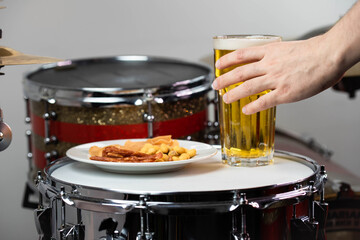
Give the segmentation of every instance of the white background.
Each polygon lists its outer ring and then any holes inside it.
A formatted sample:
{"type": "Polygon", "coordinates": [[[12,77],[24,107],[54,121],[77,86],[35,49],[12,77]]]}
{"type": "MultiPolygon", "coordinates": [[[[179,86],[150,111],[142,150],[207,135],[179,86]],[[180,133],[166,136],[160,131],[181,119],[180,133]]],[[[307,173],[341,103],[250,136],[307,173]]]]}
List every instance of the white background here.
{"type": "MultiPolygon", "coordinates": [[[[0,10],[0,27],[3,31],[3,37],[0,41],[0,45],[7,46],[25,53],[67,59],[109,56],[128,54],[140,54],[169,57],[211,64],[212,46],[211,36],[222,34],[255,33],[282,35],[285,40],[297,38],[314,29],[335,23],[353,4],[355,0],[254,0],[250,1],[240,0],[183,0],[179,1],[153,0],[104,0],[100,1],[88,0],[36,0],[30,1],[22,0],[3,0],[0,4],[8,8],[0,10]]],[[[27,143],[24,130],[31,128],[24,123],[25,111],[23,96],[22,81],[25,73],[37,69],[36,64],[26,66],[7,66],[2,69],[6,76],[0,76],[0,105],[3,109],[5,122],[12,127],[13,141],[9,148],[0,154],[0,239],[33,239],[37,237],[31,210],[22,209],[21,202],[28,168],[26,156],[27,150],[27,143]]],[[[307,134],[334,151],[333,161],[340,163],[359,176],[360,162],[357,150],[360,146],[360,97],[350,101],[347,95],[330,89],[320,94],[302,102],[279,106],[277,113],[277,127],[302,134],[307,134]]]]}

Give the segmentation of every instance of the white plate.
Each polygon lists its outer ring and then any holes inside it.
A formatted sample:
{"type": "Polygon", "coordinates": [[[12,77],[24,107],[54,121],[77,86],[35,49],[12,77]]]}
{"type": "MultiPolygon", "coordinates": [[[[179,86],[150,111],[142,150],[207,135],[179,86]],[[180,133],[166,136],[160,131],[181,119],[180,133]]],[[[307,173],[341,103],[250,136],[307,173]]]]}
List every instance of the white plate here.
{"type": "MultiPolygon", "coordinates": [[[[217,153],[217,149],[208,144],[192,141],[178,140],[180,146],[189,149],[196,149],[196,155],[192,158],[187,160],[183,160],[167,162],[134,163],[112,162],[107,162],[92,160],[89,159],[90,156],[88,151],[91,146],[95,146],[102,147],[109,145],[116,144],[124,145],[127,139],[123,140],[119,140],[103,141],[90,143],[79,145],[69,149],[66,153],[67,156],[72,159],[78,161],[94,165],[104,170],[112,172],[125,173],[141,174],[150,173],[155,173],[171,171],[180,169],[191,163],[209,158],[213,156],[217,153]]],[[[147,139],[129,139],[132,141],[144,141],[147,139]]]]}

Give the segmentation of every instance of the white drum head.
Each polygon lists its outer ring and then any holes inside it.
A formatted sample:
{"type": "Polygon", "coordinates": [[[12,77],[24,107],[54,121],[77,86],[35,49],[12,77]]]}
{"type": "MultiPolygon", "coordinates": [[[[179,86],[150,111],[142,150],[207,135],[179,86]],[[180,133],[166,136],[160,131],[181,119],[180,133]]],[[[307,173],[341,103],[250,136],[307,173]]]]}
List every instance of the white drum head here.
{"type": "Polygon", "coordinates": [[[276,155],[273,164],[259,167],[231,167],[222,163],[220,153],[206,160],[194,163],[180,170],[166,173],[142,175],[136,175],[113,173],[107,172],[91,165],[79,162],[71,162],[59,167],[50,173],[52,179],[71,184],[132,194],[157,194],[172,193],[195,192],[208,192],[259,188],[272,186],[276,186],[300,182],[314,175],[315,167],[310,163],[293,156],[280,155],[276,155]]]}

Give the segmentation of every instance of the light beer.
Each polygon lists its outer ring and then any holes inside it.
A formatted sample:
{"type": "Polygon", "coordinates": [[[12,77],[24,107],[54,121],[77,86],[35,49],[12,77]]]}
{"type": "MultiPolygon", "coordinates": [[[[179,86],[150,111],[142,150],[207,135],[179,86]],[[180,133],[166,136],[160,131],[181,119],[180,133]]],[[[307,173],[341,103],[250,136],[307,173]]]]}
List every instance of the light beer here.
{"type": "MultiPolygon", "coordinates": [[[[223,89],[218,92],[219,100],[219,114],[222,158],[223,162],[233,166],[256,166],[269,164],[273,160],[275,125],[276,109],[275,107],[250,115],[246,115],[242,113],[242,108],[247,104],[257,99],[270,91],[265,91],[255,95],[241,99],[230,104],[223,103],[222,96],[226,93],[242,83],[238,83],[223,89]]],[[[276,36],[254,36],[232,35],[214,37],[214,46],[215,62],[222,56],[237,49],[264,44],[281,40],[281,38],[276,36]]],[[[229,68],[221,70],[215,68],[215,76],[217,77],[239,66],[233,66],[229,68]]]]}

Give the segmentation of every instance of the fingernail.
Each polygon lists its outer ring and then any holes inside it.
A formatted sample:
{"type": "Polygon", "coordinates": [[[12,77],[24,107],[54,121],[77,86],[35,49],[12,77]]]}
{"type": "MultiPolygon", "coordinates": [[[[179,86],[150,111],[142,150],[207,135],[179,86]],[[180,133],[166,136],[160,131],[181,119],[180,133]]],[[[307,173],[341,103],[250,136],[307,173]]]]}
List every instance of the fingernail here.
{"type": "Polygon", "coordinates": [[[246,107],[243,107],[242,110],[243,114],[247,114],[247,110],[246,107]]]}
{"type": "Polygon", "coordinates": [[[216,80],[214,82],[213,80],[212,87],[215,91],[216,90],[218,89],[218,84],[216,80]]]}
{"type": "Polygon", "coordinates": [[[227,94],[224,94],[223,97],[223,101],[226,103],[228,103],[228,98],[227,94]]]}
{"type": "Polygon", "coordinates": [[[218,68],[220,67],[220,64],[218,59],[215,64],[215,67],[218,68]]]}

